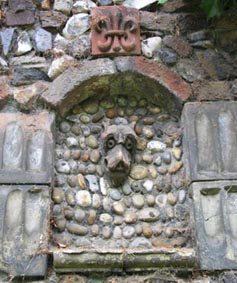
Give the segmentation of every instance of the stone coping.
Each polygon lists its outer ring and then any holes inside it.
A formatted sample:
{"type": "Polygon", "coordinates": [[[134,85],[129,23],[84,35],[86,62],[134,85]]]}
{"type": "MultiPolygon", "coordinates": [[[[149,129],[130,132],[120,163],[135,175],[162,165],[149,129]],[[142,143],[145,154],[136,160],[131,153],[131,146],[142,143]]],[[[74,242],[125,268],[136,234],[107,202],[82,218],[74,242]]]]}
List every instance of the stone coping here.
{"type": "Polygon", "coordinates": [[[147,249],[142,248],[132,249],[111,249],[101,248],[93,249],[87,248],[59,249],[53,250],[54,266],[55,270],[60,273],[75,272],[139,272],[145,269],[151,271],[160,268],[172,267],[179,269],[191,269],[197,266],[196,255],[194,249],[188,248],[175,248],[161,247],[163,248],[147,249]]]}

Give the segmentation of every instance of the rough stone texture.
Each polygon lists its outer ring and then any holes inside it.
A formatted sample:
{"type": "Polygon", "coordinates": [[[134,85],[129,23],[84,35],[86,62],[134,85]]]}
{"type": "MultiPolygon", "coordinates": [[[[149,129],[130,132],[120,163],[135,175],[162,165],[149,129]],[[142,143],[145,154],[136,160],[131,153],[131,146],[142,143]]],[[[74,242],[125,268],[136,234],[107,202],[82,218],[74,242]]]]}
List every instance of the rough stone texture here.
{"type": "Polygon", "coordinates": [[[199,4],[199,0],[196,0],[191,2],[183,0],[172,0],[168,1],[163,5],[161,7],[162,11],[167,13],[171,13],[176,12],[180,10],[185,11],[189,11],[187,10],[193,9],[194,6],[199,4]]]}
{"type": "Polygon", "coordinates": [[[47,251],[48,233],[49,197],[49,187],[43,186],[31,186],[21,185],[17,186],[12,185],[8,186],[1,186],[0,193],[0,229],[1,233],[0,240],[0,269],[11,276],[45,276],[47,272],[47,255],[43,254],[46,249],[47,251]]]}
{"type": "Polygon", "coordinates": [[[171,36],[166,36],[165,38],[164,36],[163,42],[165,45],[173,49],[178,55],[182,57],[186,57],[190,56],[192,51],[192,47],[190,46],[188,42],[179,37],[171,36]]]}
{"type": "Polygon", "coordinates": [[[99,59],[97,60],[79,64],[78,68],[70,68],[61,75],[55,79],[49,88],[49,91],[43,94],[44,100],[55,107],[59,106],[59,111],[63,114],[67,113],[73,105],[77,102],[83,101],[93,95],[96,91],[100,90],[100,92],[105,94],[108,90],[108,75],[115,74],[115,67],[113,63],[110,59],[99,59]]]}
{"type": "Polygon", "coordinates": [[[17,184],[24,183],[46,184],[51,183],[52,177],[53,147],[53,132],[54,115],[44,112],[43,112],[37,115],[28,115],[13,113],[0,113],[0,142],[1,146],[0,153],[1,158],[0,169],[0,181],[2,184],[13,183],[17,184]]]}
{"type": "Polygon", "coordinates": [[[184,143],[185,147],[184,151],[186,156],[186,164],[189,177],[191,181],[196,180],[200,181],[203,180],[231,179],[237,179],[237,163],[236,148],[237,144],[236,133],[236,122],[237,124],[236,109],[237,105],[236,102],[223,102],[201,103],[187,103],[184,108],[183,114],[184,138],[184,143]]]}
{"type": "Polygon", "coordinates": [[[202,269],[206,270],[235,269],[237,260],[236,231],[236,197],[237,199],[236,181],[219,181],[214,182],[198,182],[191,185],[191,187],[193,194],[194,207],[195,227],[197,237],[197,241],[200,265],[202,269]]]}
{"type": "Polygon", "coordinates": [[[40,19],[43,28],[61,28],[66,21],[67,21],[68,17],[62,13],[55,11],[41,11],[40,14],[40,19]]]}
{"type": "Polygon", "coordinates": [[[129,60],[125,57],[121,58],[115,60],[118,70],[122,72],[129,71],[136,72],[152,79],[156,81],[182,101],[184,101],[188,99],[192,92],[188,84],[184,81],[176,74],[161,64],[155,63],[144,58],[140,57],[130,57],[129,60]]]}
{"type": "Polygon", "coordinates": [[[232,97],[231,92],[231,83],[228,81],[215,81],[201,80],[197,80],[192,84],[193,94],[195,100],[200,101],[208,101],[227,100],[231,100],[232,97]]]}
{"type": "Polygon", "coordinates": [[[6,103],[10,94],[11,89],[10,91],[9,81],[8,77],[4,76],[0,77],[0,108],[4,106],[6,103]]]}

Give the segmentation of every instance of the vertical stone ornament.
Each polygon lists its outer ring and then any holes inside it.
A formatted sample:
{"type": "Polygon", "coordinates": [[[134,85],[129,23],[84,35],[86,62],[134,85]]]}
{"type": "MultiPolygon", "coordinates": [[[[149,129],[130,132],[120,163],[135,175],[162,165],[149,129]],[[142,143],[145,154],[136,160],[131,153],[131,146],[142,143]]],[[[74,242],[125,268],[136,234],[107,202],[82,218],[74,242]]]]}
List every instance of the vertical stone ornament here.
{"type": "Polygon", "coordinates": [[[237,102],[221,102],[193,103],[187,103],[184,108],[182,116],[182,120],[184,128],[184,144],[185,160],[187,164],[188,177],[190,181],[213,180],[237,179],[237,102]]]}
{"type": "Polygon", "coordinates": [[[91,24],[92,40],[92,55],[140,55],[141,51],[140,46],[140,34],[139,17],[139,13],[137,9],[124,7],[125,6],[109,6],[105,7],[97,7],[92,10],[92,20],[91,24]]]}
{"type": "Polygon", "coordinates": [[[208,270],[236,269],[237,259],[237,239],[236,235],[237,229],[237,209],[236,205],[237,195],[237,181],[218,181],[214,182],[197,182],[191,185],[191,188],[193,192],[195,225],[199,260],[201,269],[208,270]]]}
{"type": "Polygon", "coordinates": [[[47,255],[43,252],[48,248],[49,226],[50,186],[52,181],[53,171],[54,140],[53,135],[54,129],[54,115],[47,112],[42,112],[39,114],[31,115],[27,115],[20,113],[1,113],[0,116],[0,273],[5,273],[14,276],[45,276],[47,271],[47,255]]]}

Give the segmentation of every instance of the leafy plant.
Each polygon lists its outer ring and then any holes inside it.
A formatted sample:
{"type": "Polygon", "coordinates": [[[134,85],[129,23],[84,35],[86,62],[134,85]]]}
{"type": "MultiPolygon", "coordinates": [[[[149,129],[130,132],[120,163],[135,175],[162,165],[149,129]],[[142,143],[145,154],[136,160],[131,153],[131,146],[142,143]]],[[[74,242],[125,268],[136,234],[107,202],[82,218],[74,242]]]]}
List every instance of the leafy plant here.
{"type": "MultiPolygon", "coordinates": [[[[200,6],[203,11],[204,11],[208,18],[217,17],[221,16],[224,10],[227,9],[235,7],[237,3],[237,0],[202,0],[200,6]]],[[[169,0],[158,0],[157,4],[164,4],[169,0]]]]}

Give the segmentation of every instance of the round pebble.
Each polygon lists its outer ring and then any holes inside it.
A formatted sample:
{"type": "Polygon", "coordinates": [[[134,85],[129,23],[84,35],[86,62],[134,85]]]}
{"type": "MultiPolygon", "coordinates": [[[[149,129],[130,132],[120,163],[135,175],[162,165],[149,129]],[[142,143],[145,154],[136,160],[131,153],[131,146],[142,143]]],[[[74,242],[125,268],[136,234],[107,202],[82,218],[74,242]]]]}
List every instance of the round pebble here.
{"type": "Polygon", "coordinates": [[[158,175],[157,171],[155,166],[151,165],[147,167],[148,171],[148,176],[153,179],[156,179],[158,175]]]}
{"type": "Polygon", "coordinates": [[[173,228],[169,227],[165,228],[165,231],[164,232],[166,237],[169,238],[173,237],[174,233],[174,232],[173,228]]]}
{"type": "Polygon", "coordinates": [[[155,237],[159,236],[161,234],[163,230],[161,224],[157,224],[153,226],[152,225],[153,234],[155,237]]]}
{"type": "Polygon", "coordinates": [[[67,180],[70,187],[75,188],[77,186],[78,182],[77,181],[77,177],[72,175],[70,176],[69,176],[67,180]]]}
{"type": "Polygon", "coordinates": [[[89,225],[93,225],[96,219],[96,211],[94,210],[90,210],[89,213],[88,219],[88,223],[89,225]]]}
{"type": "Polygon", "coordinates": [[[171,156],[170,152],[164,152],[166,153],[162,154],[162,161],[166,164],[170,164],[171,162],[171,156]]]}
{"type": "Polygon", "coordinates": [[[64,210],[64,214],[66,219],[69,220],[71,220],[74,216],[74,210],[70,207],[66,207],[64,210]]]}
{"type": "Polygon", "coordinates": [[[183,204],[184,203],[186,198],[186,194],[185,190],[180,190],[178,196],[179,203],[183,204]]]}
{"type": "Polygon", "coordinates": [[[110,196],[112,200],[118,201],[121,200],[122,195],[121,195],[120,191],[116,189],[112,189],[109,193],[110,196]]]}
{"type": "Polygon", "coordinates": [[[86,147],[86,141],[85,137],[80,137],[79,140],[79,145],[81,149],[85,149],[86,147]]]}
{"type": "Polygon", "coordinates": [[[157,156],[154,160],[154,164],[157,166],[161,166],[162,162],[162,160],[161,156],[157,156]]]}
{"type": "Polygon", "coordinates": [[[149,195],[146,196],[146,201],[148,206],[154,206],[155,204],[155,197],[154,196],[149,194],[149,195]]]}
{"type": "Polygon", "coordinates": [[[147,145],[147,140],[143,138],[137,138],[137,147],[136,145],[137,150],[144,151],[146,149],[147,145]]]}
{"type": "Polygon", "coordinates": [[[83,210],[79,209],[78,208],[75,212],[74,217],[76,221],[80,223],[81,222],[85,219],[85,212],[83,210]]]}
{"type": "Polygon", "coordinates": [[[113,238],[118,239],[120,239],[122,236],[122,231],[120,227],[116,226],[114,229],[113,234],[113,238]]]}
{"type": "Polygon", "coordinates": [[[143,230],[142,225],[139,224],[135,226],[135,231],[138,236],[142,234],[143,230]]]}
{"type": "Polygon", "coordinates": [[[126,211],[125,216],[124,214],[124,219],[125,223],[129,224],[133,224],[136,223],[137,219],[137,215],[136,212],[132,211],[126,211]]]}
{"type": "Polygon", "coordinates": [[[63,154],[63,158],[66,162],[67,161],[70,159],[71,155],[71,154],[70,150],[65,150],[63,154]]]}
{"type": "Polygon", "coordinates": [[[82,107],[84,111],[88,114],[94,114],[99,110],[99,106],[98,103],[90,100],[91,101],[86,101],[88,102],[83,103],[82,107]]]}
{"type": "Polygon", "coordinates": [[[78,142],[76,138],[72,137],[68,137],[66,140],[66,144],[68,148],[74,148],[78,146],[78,142]]]}
{"type": "Polygon", "coordinates": [[[130,195],[132,192],[130,184],[127,182],[123,185],[122,190],[124,195],[130,195]]]}
{"type": "Polygon", "coordinates": [[[79,160],[81,153],[81,151],[79,150],[72,150],[71,155],[74,160],[79,160]]]}
{"type": "Polygon", "coordinates": [[[132,202],[134,206],[134,207],[139,209],[143,207],[144,205],[144,197],[142,195],[138,194],[134,194],[132,197],[132,202]]]}
{"type": "Polygon", "coordinates": [[[177,201],[177,197],[172,193],[170,193],[172,192],[168,193],[167,198],[167,202],[171,205],[175,205],[177,201]]]}
{"type": "Polygon", "coordinates": [[[148,179],[149,180],[146,180],[143,184],[144,189],[145,187],[146,192],[151,192],[153,188],[153,184],[154,186],[153,182],[154,181],[152,181],[148,179]]]}
{"type": "Polygon", "coordinates": [[[175,147],[172,151],[172,153],[174,157],[177,161],[180,161],[182,155],[182,151],[179,147],[175,147]]]}
{"type": "Polygon", "coordinates": [[[145,166],[139,165],[134,165],[131,170],[130,174],[131,178],[135,180],[139,180],[143,179],[147,177],[147,168],[145,166]]]}
{"type": "Polygon", "coordinates": [[[86,175],[86,166],[83,164],[79,164],[78,168],[78,172],[84,175],[85,173],[86,175]]]}
{"type": "Polygon", "coordinates": [[[94,164],[90,164],[88,165],[86,170],[87,174],[95,174],[96,170],[96,166],[94,164]]]}
{"type": "Polygon", "coordinates": [[[183,166],[183,162],[181,161],[177,161],[176,163],[172,164],[168,171],[169,174],[174,174],[178,172],[183,166]]]}
{"type": "Polygon", "coordinates": [[[151,128],[145,127],[143,130],[143,134],[146,138],[150,139],[154,137],[155,133],[153,129],[151,128]]]}
{"type": "Polygon", "coordinates": [[[97,208],[99,208],[101,206],[101,202],[100,195],[96,194],[93,194],[92,199],[92,207],[97,208]]]}
{"type": "Polygon", "coordinates": [[[109,214],[107,213],[103,213],[99,216],[101,217],[99,218],[101,222],[106,223],[111,223],[113,221],[113,217],[109,214]]]}
{"type": "Polygon", "coordinates": [[[91,226],[91,233],[93,237],[94,235],[94,237],[98,235],[99,233],[100,228],[99,227],[97,224],[95,224],[91,226]]]}
{"type": "Polygon", "coordinates": [[[81,114],[80,119],[79,117],[80,121],[84,124],[86,124],[90,123],[90,116],[89,116],[85,114],[81,114]]]}
{"type": "Polygon", "coordinates": [[[82,191],[77,192],[76,196],[76,200],[77,204],[83,207],[87,207],[91,205],[91,201],[92,202],[90,193],[87,191],[84,190],[82,191]]]}
{"type": "Polygon", "coordinates": [[[90,148],[94,149],[98,148],[98,142],[96,136],[92,135],[90,135],[87,139],[87,143],[90,148]]]}
{"type": "Polygon", "coordinates": [[[166,214],[167,216],[170,220],[174,218],[175,214],[174,216],[174,209],[171,207],[167,207],[166,210],[166,214]]]}
{"type": "Polygon", "coordinates": [[[125,226],[123,229],[123,237],[127,239],[130,239],[134,236],[135,232],[135,228],[131,226],[125,226]]]}
{"type": "Polygon", "coordinates": [[[102,232],[102,234],[103,238],[108,239],[111,237],[112,233],[112,231],[110,227],[103,227],[102,232]]]}
{"type": "Polygon", "coordinates": [[[149,224],[145,223],[142,225],[143,235],[147,238],[151,238],[153,232],[149,224]]]}
{"type": "Polygon", "coordinates": [[[71,128],[70,124],[64,121],[60,123],[60,128],[61,132],[65,133],[69,132],[71,128]]]}
{"type": "Polygon", "coordinates": [[[113,204],[113,208],[114,212],[118,215],[123,215],[124,211],[124,204],[121,202],[114,202],[113,204]]]}
{"type": "Polygon", "coordinates": [[[52,200],[57,204],[59,204],[63,202],[64,198],[64,193],[62,189],[60,188],[55,187],[53,190],[52,195],[52,200]]]}
{"type": "Polygon", "coordinates": [[[72,223],[68,223],[67,226],[68,231],[73,234],[81,236],[85,236],[88,232],[88,228],[84,226],[72,223]]]}
{"type": "Polygon", "coordinates": [[[90,156],[90,161],[96,164],[99,162],[101,155],[100,156],[100,151],[96,149],[95,149],[91,151],[90,156]]]}
{"type": "Polygon", "coordinates": [[[62,160],[58,160],[60,161],[57,161],[55,166],[58,173],[69,174],[70,172],[70,167],[68,163],[68,162],[62,160]]]}
{"type": "Polygon", "coordinates": [[[81,126],[82,134],[85,136],[83,137],[88,137],[90,134],[90,128],[84,125],[81,126]]]}
{"type": "Polygon", "coordinates": [[[142,160],[148,164],[151,164],[153,161],[153,155],[149,154],[146,154],[146,153],[142,155],[142,160]]]}
{"type": "Polygon", "coordinates": [[[111,212],[112,208],[112,204],[111,199],[110,199],[106,197],[104,198],[103,199],[103,209],[107,212],[111,212]]]}
{"type": "Polygon", "coordinates": [[[87,162],[89,160],[90,156],[89,152],[88,151],[84,151],[86,152],[83,152],[81,156],[81,160],[84,162],[87,162]]]}
{"type": "Polygon", "coordinates": [[[58,217],[54,219],[56,227],[59,232],[63,232],[64,231],[66,227],[66,223],[67,223],[65,218],[61,216],[58,217]]]}
{"type": "Polygon", "coordinates": [[[116,225],[121,225],[123,222],[123,217],[119,216],[115,216],[114,218],[114,222],[112,222],[116,225]]]}
{"type": "Polygon", "coordinates": [[[71,191],[67,191],[65,195],[66,201],[68,205],[73,206],[76,204],[76,201],[74,193],[71,191]]]}

